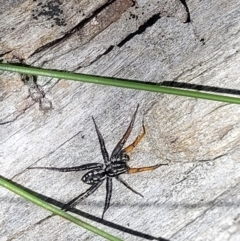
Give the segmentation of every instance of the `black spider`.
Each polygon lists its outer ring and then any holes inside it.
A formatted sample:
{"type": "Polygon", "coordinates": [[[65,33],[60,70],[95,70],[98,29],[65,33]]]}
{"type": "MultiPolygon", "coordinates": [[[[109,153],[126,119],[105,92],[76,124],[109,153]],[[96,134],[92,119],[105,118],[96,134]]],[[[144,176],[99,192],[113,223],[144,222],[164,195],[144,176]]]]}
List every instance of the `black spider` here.
{"type": "Polygon", "coordinates": [[[92,117],[98,137],[104,162],[104,164],[98,163],[92,163],[74,167],[57,168],[53,167],[30,167],[27,169],[44,169],[62,172],[68,172],[90,170],[82,177],[82,181],[87,184],[92,186],[83,193],[79,195],[69,202],[61,208],[67,211],[69,210],[86,198],[99,188],[105,179],[106,181],[106,194],[104,210],[102,216],[103,219],[105,213],[109,207],[112,194],[112,179],[115,178],[120,182],[126,187],[135,193],[143,197],[143,196],[128,185],[125,181],[120,178],[120,175],[124,173],[132,174],[138,172],[154,170],[162,165],[169,165],[167,164],[159,164],[152,166],[136,168],[130,168],[127,163],[130,159],[127,153],[133,150],[133,149],[139,142],[145,134],[145,129],[144,124],[142,125],[143,133],[137,137],[133,143],[123,149],[123,147],[132,130],[137,112],[139,105],[138,105],[129,125],[128,129],[114,149],[112,153],[110,159],[105,146],[104,140],[99,130],[93,117],[92,117]]]}

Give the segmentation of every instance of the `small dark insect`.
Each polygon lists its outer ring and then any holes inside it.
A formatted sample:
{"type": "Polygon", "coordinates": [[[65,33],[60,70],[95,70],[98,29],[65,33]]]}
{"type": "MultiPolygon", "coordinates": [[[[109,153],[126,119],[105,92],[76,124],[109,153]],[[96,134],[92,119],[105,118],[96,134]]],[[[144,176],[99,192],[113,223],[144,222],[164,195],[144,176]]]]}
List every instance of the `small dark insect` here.
{"type": "Polygon", "coordinates": [[[110,159],[106,149],[104,140],[101,134],[93,117],[92,117],[98,137],[104,162],[104,164],[98,163],[93,163],[85,164],[80,166],[72,167],[59,168],[51,167],[30,167],[27,169],[44,169],[62,172],[69,172],[89,170],[82,178],[82,181],[87,184],[91,185],[91,187],[81,194],[76,197],[68,203],[64,205],[62,209],[67,211],[71,209],[80,202],[86,198],[99,188],[105,179],[106,181],[106,193],[105,204],[102,216],[103,219],[105,213],[109,207],[112,194],[112,179],[115,178],[125,186],[133,192],[143,197],[143,196],[128,185],[125,181],[120,178],[120,175],[124,173],[132,174],[134,173],[153,170],[163,165],[169,165],[167,164],[159,164],[152,166],[143,167],[137,168],[130,168],[127,163],[130,159],[128,153],[133,150],[140,141],[145,135],[145,130],[144,123],[142,126],[143,130],[142,134],[138,135],[134,142],[125,148],[123,150],[123,147],[129,136],[132,130],[139,105],[138,105],[127,130],[123,136],[114,149],[112,153],[110,159]]]}

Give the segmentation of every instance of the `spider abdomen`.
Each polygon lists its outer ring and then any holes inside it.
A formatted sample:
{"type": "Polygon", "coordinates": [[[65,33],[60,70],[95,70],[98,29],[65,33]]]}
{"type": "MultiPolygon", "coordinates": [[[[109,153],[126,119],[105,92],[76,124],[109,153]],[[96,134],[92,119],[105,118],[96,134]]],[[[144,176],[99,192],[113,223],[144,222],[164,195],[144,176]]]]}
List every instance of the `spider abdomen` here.
{"type": "Polygon", "coordinates": [[[91,184],[90,185],[98,183],[104,180],[106,175],[104,169],[96,169],[92,170],[88,172],[82,177],[82,181],[87,184],[91,184]]]}

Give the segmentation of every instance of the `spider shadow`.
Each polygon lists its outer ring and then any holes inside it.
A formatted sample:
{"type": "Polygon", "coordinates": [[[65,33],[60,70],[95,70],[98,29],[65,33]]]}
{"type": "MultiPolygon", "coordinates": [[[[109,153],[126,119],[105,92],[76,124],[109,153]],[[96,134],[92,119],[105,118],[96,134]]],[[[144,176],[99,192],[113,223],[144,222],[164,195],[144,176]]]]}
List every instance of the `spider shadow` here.
{"type": "MultiPolygon", "coordinates": [[[[103,219],[85,212],[75,208],[71,208],[71,212],[88,219],[112,228],[132,235],[135,236],[149,240],[165,241],[169,241],[170,240],[159,237],[155,237],[151,235],[135,230],[128,228],[112,222],[103,219]]],[[[15,182],[0,175],[0,179],[1,178],[17,186],[27,192],[36,196],[40,199],[44,201],[57,207],[62,208],[65,204],[49,197],[41,194],[25,187],[15,182]]]]}

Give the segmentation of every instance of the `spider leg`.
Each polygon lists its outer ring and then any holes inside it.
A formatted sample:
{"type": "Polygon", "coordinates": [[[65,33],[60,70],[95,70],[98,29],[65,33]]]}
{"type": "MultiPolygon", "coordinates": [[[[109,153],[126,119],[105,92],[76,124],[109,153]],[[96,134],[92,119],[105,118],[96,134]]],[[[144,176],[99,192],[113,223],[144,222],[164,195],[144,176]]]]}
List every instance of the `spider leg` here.
{"type": "Polygon", "coordinates": [[[79,203],[90,195],[100,187],[100,186],[103,182],[104,181],[97,183],[93,185],[83,193],[76,197],[72,200],[66,204],[61,208],[66,211],[67,211],[71,209],[79,203]]]}
{"type": "Polygon", "coordinates": [[[136,191],[131,187],[122,179],[121,180],[120,176],[116,176],[116,179],[120,182],[126,187],[136,194],[141,196],[142,197],[144,196],[140,193],[136,191]]]}
{"type": "Polygon", "coordinates": [[[137,145],[145,135],[146,133],[145,127],[143,122],[142,126],[143,130],[143,133],[137,136],[137,137],[134,142],[122,150],[125,151],[127,153],[131,152],[137,145]]]}
{"type": "Polygon", "coordinates": [[[95,121],[94,117],[92,117],[95,127],[98,137],[98,138],[100,145],[103,158],[106,165],[110,164],[109,156],[105,146],[105,143],[103,138],[95,121]]]}
{"type": "Polygon", "coordinates": [[[135,119],[139,106],[139,104],[138,104],[135,112],[132,118],[127,130],[123,136],[114,149],[112,153],[111,157],[115,156],[122,150],[123,146],[127,140],[133,128],[134,123],[135,119]]]}
{"type": "Polygon", "coordinates": [[[112,194],[112,178],[110,178],[108,177],[106,181],[106,194],[105,203],[104,210],[102,216],[102,220],[104,217],[104,215],[105,213],[109,207],[110,206],[110,202],[112,194]]]}
{"type": "Polygon", "coordinates": [[[128,172],[126,173],[131,174],[141,172],[154,170],[159,167],[163,165],[168,165],[167,163],[165,164],[159,164],[152,166],[143,167],[137,168],[129,168],[128,172]]]}
{"type": "Polygon", "coordinates": [[[59,168],[55,167],[29,167],[26,169],[43,169],[57,171],[61,172],[65,172],[82,171],[92,169],[99,168],[103,168],[103,164],[99,163],[88,163],[90,164],[85,164],[80,166],[72,167],[59,168]]]}

